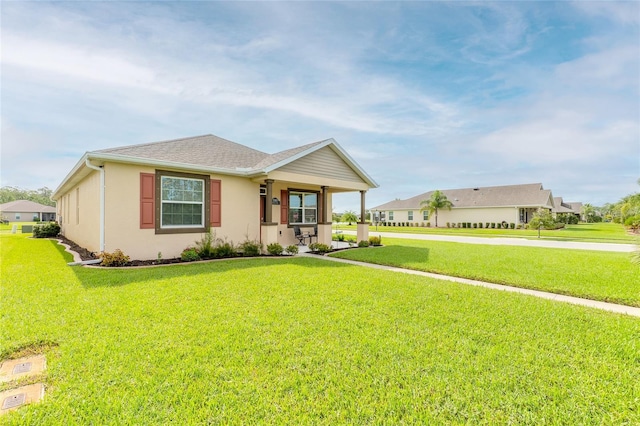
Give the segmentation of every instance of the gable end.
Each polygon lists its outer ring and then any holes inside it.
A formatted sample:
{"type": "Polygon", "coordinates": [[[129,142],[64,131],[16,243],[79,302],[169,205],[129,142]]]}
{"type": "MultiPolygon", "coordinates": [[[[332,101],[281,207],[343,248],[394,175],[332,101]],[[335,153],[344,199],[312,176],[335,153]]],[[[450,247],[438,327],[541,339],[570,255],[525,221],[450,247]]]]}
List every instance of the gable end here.
{"type": "Polygon", "coordinates": [[[339,156],[329,147],[325,147],[320,149],[281,167],[277,170],[285,172],[336,179],[353,182],[363,182],[363,179],[339,156]]]}

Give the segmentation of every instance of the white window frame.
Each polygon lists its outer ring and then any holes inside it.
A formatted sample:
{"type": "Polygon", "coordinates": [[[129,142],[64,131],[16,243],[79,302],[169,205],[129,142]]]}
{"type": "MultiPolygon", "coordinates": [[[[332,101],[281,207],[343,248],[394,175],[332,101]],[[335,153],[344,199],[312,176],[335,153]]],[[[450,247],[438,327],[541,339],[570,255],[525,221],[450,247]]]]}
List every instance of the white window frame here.
{"type": "Polygon", "coordinates": [[[428,220],[429,216],[429,212],[426,210],[425,210],[421,213],[423,213],[423,220],[426,221],[428,220]]]}
{"type": "Polygon", "coordinates": [[[394,220],[394,213],[393,211],[389,211],[388,218],[389,222],[390,221],[394,220]]]}
{"type": "Polygon", "coordinates": [[[413,211],[408,211],[408,221],[413,221],[414,219],[413,211]]]}
{"type": "Polygon", "coordinates": [[[160,180],[160,229],[179,229],[202,228],[205,226],[205,221],[206,183],[204,179],[199,179],[179,176],[167,175],[161,175],[160,180]],[[202,183],[202,197],[201,201],[167,200],[163,199],[163,188],[165,179],[175,179],[189,181],[196,181],[202,183]],[[177,225],[164,225],[164,204],[178,204],[201,205],[201,221],[199,224],[177,225]]]}
{"type": "Polygon", "coordinates": [[[288,219],[289,225],[316,225],[318,220],[318,213],[319,193],[311,191],[289,190],[288,219]],[[291,219],[291,210],[301,210],[301,217],[302,221],[298,222],[293,222],[291,219]],[[291,202],[292,196],[297,196],[302,195],[302,202],[300,207],[292,207],[291,202]],[[305,206],[305,200],[307,195],[313,195],[316,199],[315,206],[311,207],[305,206]],[[307,214],[306,216],[307,211],[315,211],[315,221],[311,222],[306,221],[307,214]]]}

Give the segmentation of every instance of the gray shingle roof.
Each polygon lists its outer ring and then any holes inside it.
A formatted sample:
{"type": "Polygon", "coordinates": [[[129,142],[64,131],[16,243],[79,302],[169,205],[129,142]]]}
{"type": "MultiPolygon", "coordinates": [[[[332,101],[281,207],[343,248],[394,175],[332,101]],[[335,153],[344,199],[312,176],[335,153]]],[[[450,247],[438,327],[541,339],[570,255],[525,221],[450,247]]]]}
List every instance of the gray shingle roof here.
{"type": "Polygon", "coordinates": [[[253,168],[259,163],[269,157],[269,154],[251,148],[213,135],[200,136],[164,141],[99,150],[92,153],[100,153],[147,159],[225,169],[248,169],[253,168]]]}
{"type": "MultiPolygon", "coordinates": [[[[544,190],[541,183],[499,186],[442,190],[447,199],[452,202],[454,208],[491,207],[546,206],[551,207],[550,200],[551,190],[544,190]]],[[[375,210],[392,210],[419,209],[421,201],[429,199],[434,191],[430,191],[404,200],[397,200],[391,201],[373,208],[375,210]]]]}
{"type": "Polygon", "coordinates": [[[563,198],[561,197],[554,197],[554,207],[553,211],[556,213],[575,213],[572,209],[571,205],[567,203],[563,202],[563,198]]]}

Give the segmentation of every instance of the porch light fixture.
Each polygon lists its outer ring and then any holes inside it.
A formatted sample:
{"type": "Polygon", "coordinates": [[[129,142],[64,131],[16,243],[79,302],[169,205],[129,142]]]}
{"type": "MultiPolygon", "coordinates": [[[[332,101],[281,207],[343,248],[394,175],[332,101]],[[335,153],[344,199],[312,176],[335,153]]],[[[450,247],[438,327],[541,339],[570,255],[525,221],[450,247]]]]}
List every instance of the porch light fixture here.
{"type": "Polygon", "coordinates": [[[272,205],[279,205],[281,204],[278,198],[274,197],[272,199],[272,205]]]}

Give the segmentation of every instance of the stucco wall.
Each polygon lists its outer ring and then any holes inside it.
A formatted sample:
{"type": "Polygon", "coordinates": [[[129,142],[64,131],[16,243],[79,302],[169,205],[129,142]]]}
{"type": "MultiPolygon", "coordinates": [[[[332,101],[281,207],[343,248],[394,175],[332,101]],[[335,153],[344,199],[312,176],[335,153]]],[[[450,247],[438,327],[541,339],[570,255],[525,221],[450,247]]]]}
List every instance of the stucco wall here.
{"type": "MultiPolygon", "coordinates": [[[[202,238],[203,233],[165,234],[156,234],[154,229],[140,229],[140,173],[155,173],[155,169],[123,164],[107,163],[105,167],[106,179],[106,208],[105,227],[106,231],[105,250],[110,253],[119,248],[133,259],[155,259],[160,252],[165,259],[178,257],[185,248],[193,245],[202,238]]],[[[222,227],[211,228],[217,237],[240,243],[246,239],[255,240],[260,239],[259,206],[259,185],[244,178],[216,175],[210,175],[210,179],[221,179],[222,201],[222,227]]]]}
{"type": "Polygon", "coordinates": [[[95,252],[99,252],[99,238],[100,202],[99,198],[100,190],[100,177],[99,172],[95,171],[90,174],[79,184],[72,188],[57,201],[57,210],[58,220],[61,220],[61,233],[67,238],[73,241],[79,245],[91,251],[95,252]]]}
{"type": "MultiPolygon", "coordinates": [[[[505,207],[501,208],[472,208],[445,210],[438,210],[438,227],[446,227],[447,222],[453,223],[464,222],[484,222],[500,222],[505,221],[509,223],[519,223],[519,209],[512,207],[505,207]]],[[[394,210],[394,216],[393,220],[389,220],[389,211],[385,212],[386,222],[408,222],[408,210],[394,210]]],[[[414,218],[413,223],[420,223],[424,222],[422,214],[419,210],[413,210],[414,218]]],[[[431,226],[435,226],[435,213],[428,217],[431,226]]]]}

